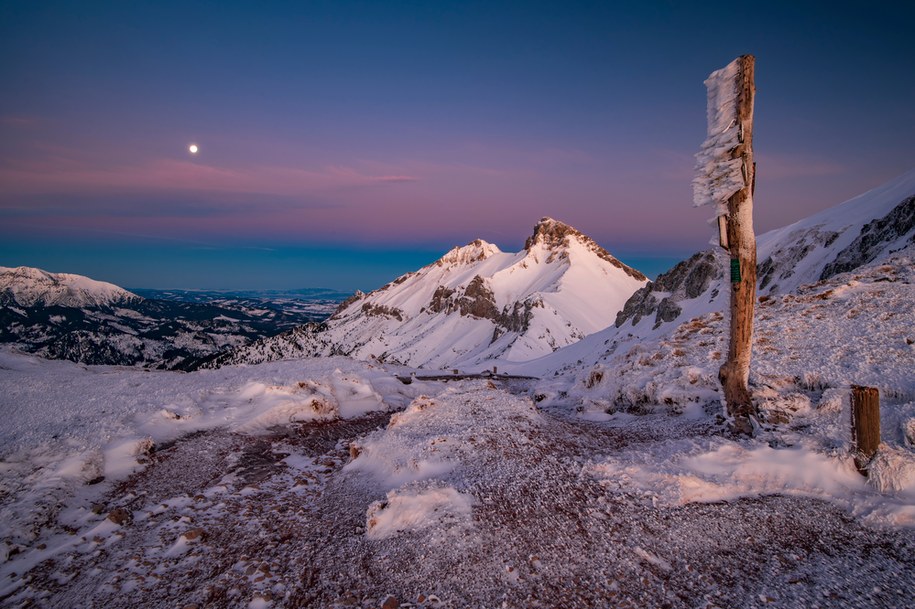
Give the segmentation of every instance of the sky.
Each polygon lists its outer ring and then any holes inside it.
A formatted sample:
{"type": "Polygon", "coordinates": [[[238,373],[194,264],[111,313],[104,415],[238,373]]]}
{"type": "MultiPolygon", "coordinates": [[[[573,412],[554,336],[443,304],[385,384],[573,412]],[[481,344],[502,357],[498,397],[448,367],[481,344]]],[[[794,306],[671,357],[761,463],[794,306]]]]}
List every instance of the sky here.
{"type": "Polygon", "coordinates": [[[915,80],[912,76],[911,26],[915,10],[903,2],[542,2],[354,1],[312,2],[71,2],[3,0],[0,14],[0,264],[78,273],[129,287],[203,289],[282,289],[308,287],[370,290],[436,259],[452,247],[480,238],[516,252],[543,215],[567,222],[649,276],[709,245],[708,208],[692,208],[693,158],[705,136],[706,76],[743,53],[756,55],[755,151],[758,170],[755,203],[756,232],[777,228],[853,197],[915,167],[915,80]]]}

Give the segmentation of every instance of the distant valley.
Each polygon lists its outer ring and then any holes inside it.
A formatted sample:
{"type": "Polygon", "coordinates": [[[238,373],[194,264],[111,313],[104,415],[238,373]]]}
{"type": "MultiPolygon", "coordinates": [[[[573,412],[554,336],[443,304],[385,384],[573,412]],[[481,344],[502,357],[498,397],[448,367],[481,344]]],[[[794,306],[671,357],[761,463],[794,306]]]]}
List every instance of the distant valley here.
{"type": "Polygon", "coordinates": [[[348,295],[330,290],[308,289],[284,292],[268,291],[231,292],[139,289],[131,291],[76,275],[50,273],[26,267],[0,269],[0,342],[14,343],[23,350],[53,359],[64,359],[87,364],[125,365],[180,370],[193,369],[224,350],[242,347],[253,342],[329,316],[348,295]]]}

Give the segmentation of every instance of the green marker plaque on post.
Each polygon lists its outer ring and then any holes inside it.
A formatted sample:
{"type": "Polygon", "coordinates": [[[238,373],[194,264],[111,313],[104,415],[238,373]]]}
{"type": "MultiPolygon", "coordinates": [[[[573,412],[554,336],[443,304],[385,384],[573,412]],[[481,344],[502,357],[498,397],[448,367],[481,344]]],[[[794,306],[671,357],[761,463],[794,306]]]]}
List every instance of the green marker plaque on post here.
{"type": "Polygon", "coordinates": [[[740,261],[736,258],[732,258],[730,261],[730,267],[731,283],[739,283],[741,280],[740,261]]]}

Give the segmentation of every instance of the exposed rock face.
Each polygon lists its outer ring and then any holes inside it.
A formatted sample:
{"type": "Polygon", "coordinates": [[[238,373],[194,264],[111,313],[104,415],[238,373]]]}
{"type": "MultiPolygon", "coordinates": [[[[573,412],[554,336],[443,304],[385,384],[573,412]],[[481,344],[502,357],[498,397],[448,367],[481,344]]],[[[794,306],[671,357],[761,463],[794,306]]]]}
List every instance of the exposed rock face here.
{"type": "Polygon", "coordinates": [[[332,318],[336,317],[338,313],[339,313],[346,309],[355,302],[357,302],[365,298],[366,294],[360,290],[356,290],[353,295],[343,301],[336,309],[331,317],[332,318]]]}
{"type": "Polygon", "coordinates": [[[809,229],[798,230],[788,236],[785,245],[776,249],[758,265],[758,278],[760,291],[767,288],[770,293],[778,292],[778,281],[789,279],[794,274],[798,264],[817,248],[829,248],[841,234],[835,231],[824,230],[820,227],[814,227],[809,229]]]}
{"type": "Polygon", "coordinates": [[[696,253],[689,259],[678,264],[669,271],[658,276],[657,280],[643,287],[633,294],[616,317],[615,325],[618,329],[631,319],[632,325],[636,325],[645,317],[655,315],[654,328],[658,328],[662,323],[672,321],[678,317],[682,311],[679,301],[697,298],[707,290],[713,280],[721,276],[722,264],[714,250],[696,253]]]}
{"type": "Polygon", "coordinates": [[[504,331],[523,332],[528,329],[532,309],[543,304],[541,299],[528,299],[504,306],[501,310],[497,308],[494,294],[481,276],[476,275],[461,292],[441,286],[437,288],[427,309],[429,312],[436,313],[443,312],[447,314],[455,312],[462,316],[488,320],[499,326],[499,330],[495,333],[495,337],[501,336],[504,331]]]}
{"type": "Polygon", "coordinates": [[[856,239],[848,246],[837,254],[833,262],[827,265],[820,276],[821,281],[840,273],[849,271],[872,261],[880,254],[888,243],[894,242],[911,231],[907,244],[915,242],[915,195],[903,201],[888,214],[881,218],[864,225],[856,239]]]}
{"type": "Polygon", "coordinates": [[[383,305],[366,302],[361,305],[361,311],[368,316],[380,316],[389,317],[398,321],[404,321],[404,312],[395,307],[388,307],[383,305]]]}

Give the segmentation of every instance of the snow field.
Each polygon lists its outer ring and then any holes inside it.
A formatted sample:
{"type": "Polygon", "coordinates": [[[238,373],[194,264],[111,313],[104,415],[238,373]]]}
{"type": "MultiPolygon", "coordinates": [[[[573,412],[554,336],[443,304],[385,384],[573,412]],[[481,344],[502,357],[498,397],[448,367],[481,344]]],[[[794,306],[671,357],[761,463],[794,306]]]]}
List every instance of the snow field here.
{"type": "Polygon", "coordinates": [[[486,385],[468,389],[460,382],[461,389],[447,388],[435,397],[419,396],[403,411],[392,416],[386,428],[369,435],[353,447],[358,456],[346,466],[345,471],[369,475],[373,482],[388,490],[386,500],[375,502],[368,508],[366,534],[370,539],[384,539],[405,530],[418,530],[447,522],[453,527],[467,526],[475,499],[451,486],[452,481],[462,479],[462,466],[481,455],[488,443],[510,437],[521,443],[526,442],[525,428],[538,423],[538,417],[528,400],[505,395],[486,385]]]}
{"type": "MultiPolygon", "coordinates": [[[[0,555],[5,563],[13,552],[37,544],[57,522],[78,527],[93,519],[89,505],[118,482],[143,467],[154,447],[191,433],[219,428],[238,433],[263,434],[275,427],[308,421],[349,419],[402,404],[419,390],[421,383],[411,387],[400,384],[386,370],[339,357],[313,361],[306,372],[297,362],[282,362],[256,367],[229,368],[191,374],[112,367],[88,367],[64,361],[44,360],[5,348],[0,351],[0,445],[0,555]]],[[[27,565],[49,557],[44,550],[27,559],[27,565]]],[[[2,574],[23,568],[11,564],[2,566],[2,574]]],[[[7,587],[9,580],[0,578],[0,585],[7,587]]]]}

